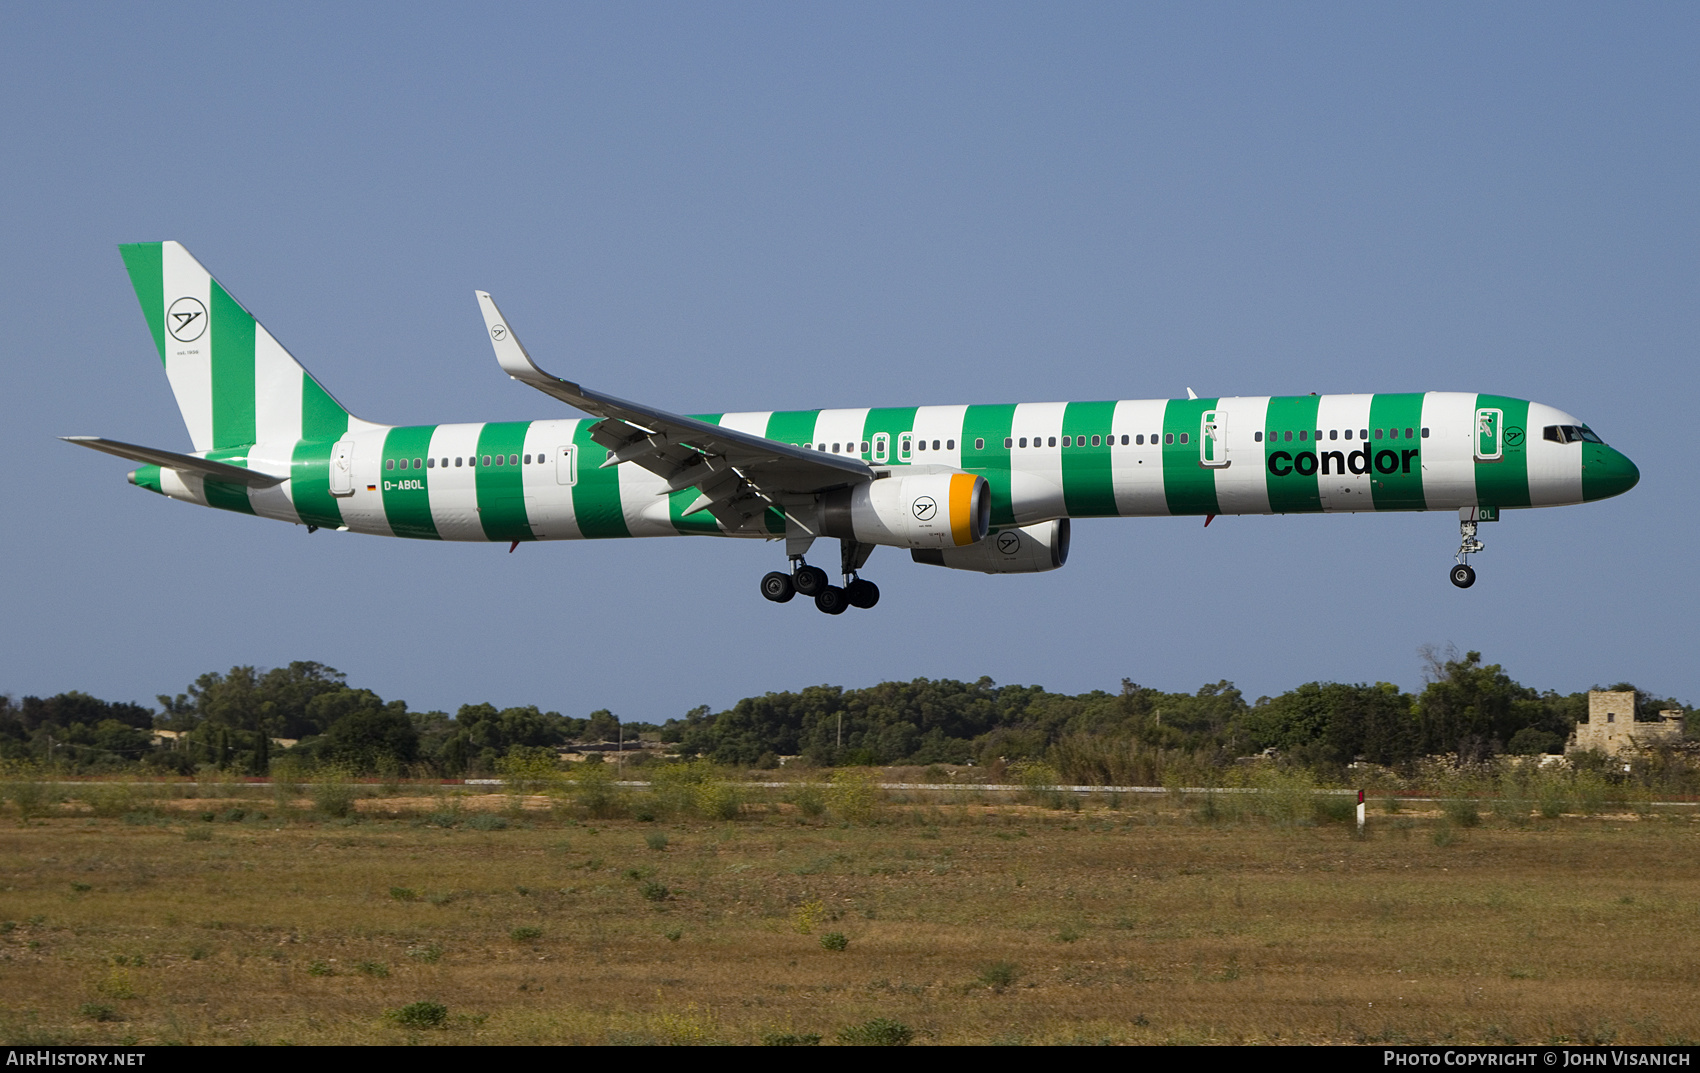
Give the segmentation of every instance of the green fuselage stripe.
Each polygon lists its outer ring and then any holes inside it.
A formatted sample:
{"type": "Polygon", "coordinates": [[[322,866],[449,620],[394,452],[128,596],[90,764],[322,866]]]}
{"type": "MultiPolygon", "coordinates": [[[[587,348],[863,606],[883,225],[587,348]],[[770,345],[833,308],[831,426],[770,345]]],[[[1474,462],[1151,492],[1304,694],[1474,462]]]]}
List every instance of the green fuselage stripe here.
{"type": "MultiPolygon", "coordinates": [[[[1069,516],[1115,516],[1117,512],[1114,496],[1110,447],[1104,438],[1094,447],[1093,438],[1107,435],[1112,426],[1115,402],[1076,402],[1065,405],[1062,433],[1073,445],[1062,448],[1061,458],[1065,504],[1069,516]]],[[[1213,477],[1210,494],[1214,502],[1213,477]]]]}
{"type": "Polygon", "coordinates": [[[249,445],[255,442],[256,405],[255,390],[255,320],[213,279],[210,283],[210,330],[212,409],[212,441],[215,448],[249,445]]]}
{"type": "Polygon", "coordinates": [[[333,443],[302,440],[296,444],[292,457],[290,486],[294,506],[302,521],[307,524],[335,528],[344,524],[340,511],[339,500],[331,495],[329,489],[329,462],[333,443]]]}
{"type": "Polygon", "coordinates": [[[1527,433],[1528,401],[1486,394],[1477,396],[1477,408],[1496,408],[1503,412],[1501,435],[1502,457],[1496,461],[1475,462],[1474,467],[1477,499],[1480,506],[1504,508],[1526,507],[1530,505],[1527,470],[1527,433]]]}
{"type": "Polygon", "coordinates": [[[1215,472],[1201,465],[1201,455],[1198,440],[1204,412],[1216,408],[1217,399],[1198,399],[1194,400],[1169,400],[1165,405],[1162,456],[1165,499],[1169,512],[1174,515],[1220,513],[1215,487],[1215,472]]]}
{"type": "Polygon", "coordinates": [[[1318,480],[1320,461],[1317,454],[1319,445],[1313,441],[1320,401],[1318,396],[1296,396],[1292,397],[1273,397],[1269,400],[1264,425],[1263,459],[1271,511],[1277,513],[1321,511],[1318,480]]]}
{"type": "Polygon", "coordinates": [[[770,416],[765,434],[767,438],[783,442],[797,444],[812,443],[819,411],[805,411],[775,412],[770,416]]]}
{"type": "MultiPolygon", "coordinates": [[[[489,541],[528,541],[535,538],[528,521],[524,490],[524,474],[517,456],[521,455],[529,422],[485,423],[479,435],[476,478],[477,499],[481,525],[489,541]]],[[[581,487],[584,481],[584,467],[581,461],[579,470],[581,487]]]]}
{"type": "Polygon", "coordinates": [[[591,438],[590,432],[593,422],[582,421],[575,427],[574,440],[577,450],[577,481],[572,490],[573,508],[579,529],[586,539],[628,537],[630,532],[624,516],[620,496],[618,466],[600,469],[610,452],[591,438]]]}
{"type": "MultiPolygon", "coordinates": [[[[217,481],[208,479],[203,481],[204,492],[209,506],[240,513],[256,514],[249,499],[247,485],[217,481]]],[[[246,468],[246,448],[229,448],[207,452],[206,457],[212,460],[225,462],[246,468]]]]}
{"type": "Polygon", "coordinates": [[[1012,525],[1015,519],[1011,497],[1009,475],[1012,451],[1004,444],[1012,433],[1015,408],[1013,404],[969,405],[965,413],[961,456],[963,469],[987,478],[992,500],[991,525],[1012,525]],[[983,447],[975,446],[982,441],[983,447]]]}
{"type": "Polygon", "coordinates": [[[390,428],[385,438],[380,488],[386,517],[393,532],[398,536],[438,539],[439,535],[432,516],[429,493],[429,477],[435,470],[415,465],[427,458],[435,426],[406,426],[390,428]]]}
{"type": "Polygon", "coordinates": [[[1372,496],[1377,511],[1422,510],[1426,507],[1423,488],[1421,421],[1424,396],[1419,393],[1375,394],[1372,399],[1369,419],[1371,436],[1369,443],[1373,475],[1371,481],[1372,496]]]}

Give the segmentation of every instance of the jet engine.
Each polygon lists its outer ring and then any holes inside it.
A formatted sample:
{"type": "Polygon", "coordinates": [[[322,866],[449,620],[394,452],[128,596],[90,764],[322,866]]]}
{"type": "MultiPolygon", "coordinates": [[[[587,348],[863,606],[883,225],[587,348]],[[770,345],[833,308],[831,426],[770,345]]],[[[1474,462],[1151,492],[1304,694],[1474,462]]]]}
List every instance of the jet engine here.
{"type": "Polygon", "coordinates": [[[985,478],[956,471],[943,470],[902,476],[894,475],[825,494],[822,504],[822,522],[824,535],[866,543],[920,549],[956,548],[973,545],[988,533],[991,503],[990,490],[985,478]]]}
{"type": "Polygon", "coordinates": [[[1060,567],[1066,562],[1070,539],[1070,522],[1068,517],[1018,528],[1001,528],[973,546],[936,549],[914,549],[911,554],[914,562],[993,574],[1045,572],[1060,567]]]}

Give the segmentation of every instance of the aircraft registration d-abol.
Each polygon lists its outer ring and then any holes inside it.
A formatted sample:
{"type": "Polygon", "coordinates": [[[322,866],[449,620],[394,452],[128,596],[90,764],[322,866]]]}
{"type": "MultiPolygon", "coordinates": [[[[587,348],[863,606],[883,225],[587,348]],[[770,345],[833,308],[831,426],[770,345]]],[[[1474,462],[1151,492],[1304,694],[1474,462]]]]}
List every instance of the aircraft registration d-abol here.
{"type": "Polygon", "coordinates": [[[859,573],[876,546],[902,548],[918,563],[991,574],[1047,572],[1067,561],[1071,518],[1235,515],[1320,512],[1457,511],[1462,538],[1449,577],[1462,589],[1476,580],[1468,557],[1483,550],[1477,526],[1513,509],[1578,504],[1622,494],[1640,479],[1635,464],[1579,420],[1551,406],[1500,395],[1448,392],[1200,398],[957,405],[680,415],[608,395],[546,372],[534,362],[489,294],[475,292],[498,364],[509,376],[588,415],[531,421],[387,426],[351,416],[178,242],[124,244],[119,248],[191,438],[188,454],[83,435],[66,440],[144,464],[129,474],[130,483],[177,500],[323,529],[422,539],[518,544],[531,541],[702,535],[783,541],[789,566],[761,578],[761,595],[780,604],[801,593],[828,614],[875,606],[880,591],[859,573]],[[804,557],[822,537],[839,541],[838,581],[804,557]]]}

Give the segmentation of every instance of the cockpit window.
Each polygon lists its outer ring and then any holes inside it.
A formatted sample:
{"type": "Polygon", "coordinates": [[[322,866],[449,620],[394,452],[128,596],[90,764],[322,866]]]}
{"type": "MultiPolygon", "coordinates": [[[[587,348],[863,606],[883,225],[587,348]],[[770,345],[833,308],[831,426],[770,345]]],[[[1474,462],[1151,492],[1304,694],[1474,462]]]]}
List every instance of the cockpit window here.
{"type": "Polygon", "coordinates": [[[1580,441],[1595,443],[1604,443],[1598,436],[1585,426],[1561,425],[1551,425],[1543,427],[1543,435],[1545,440],[1567,444],[1580,441]]]}

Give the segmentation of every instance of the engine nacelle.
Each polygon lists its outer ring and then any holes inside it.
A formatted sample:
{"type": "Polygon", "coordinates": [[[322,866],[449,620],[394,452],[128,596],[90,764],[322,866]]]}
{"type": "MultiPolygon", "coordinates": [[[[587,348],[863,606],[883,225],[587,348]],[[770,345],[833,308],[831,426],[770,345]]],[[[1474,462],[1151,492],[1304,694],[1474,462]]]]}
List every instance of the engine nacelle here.
{"type": "Polygon", "coordinates": [[[1024,527],[1001,529],[973,546],[930,550],[917,549],[912,551],[914,562],[993,574],[1042,572],[1058,568],[1067,561],[1070,539],[1070,522],[1068,517],[1024,527]]]}
{"type": "Polygon", "coordinates": [[[893,475],[824,495],[822,505],[822,528],[826,536],[866,543],[920,549],[970,547],[988,532],[991,503],[989,485],[983,477],[948,470],[905,475],[893,475]]]}

